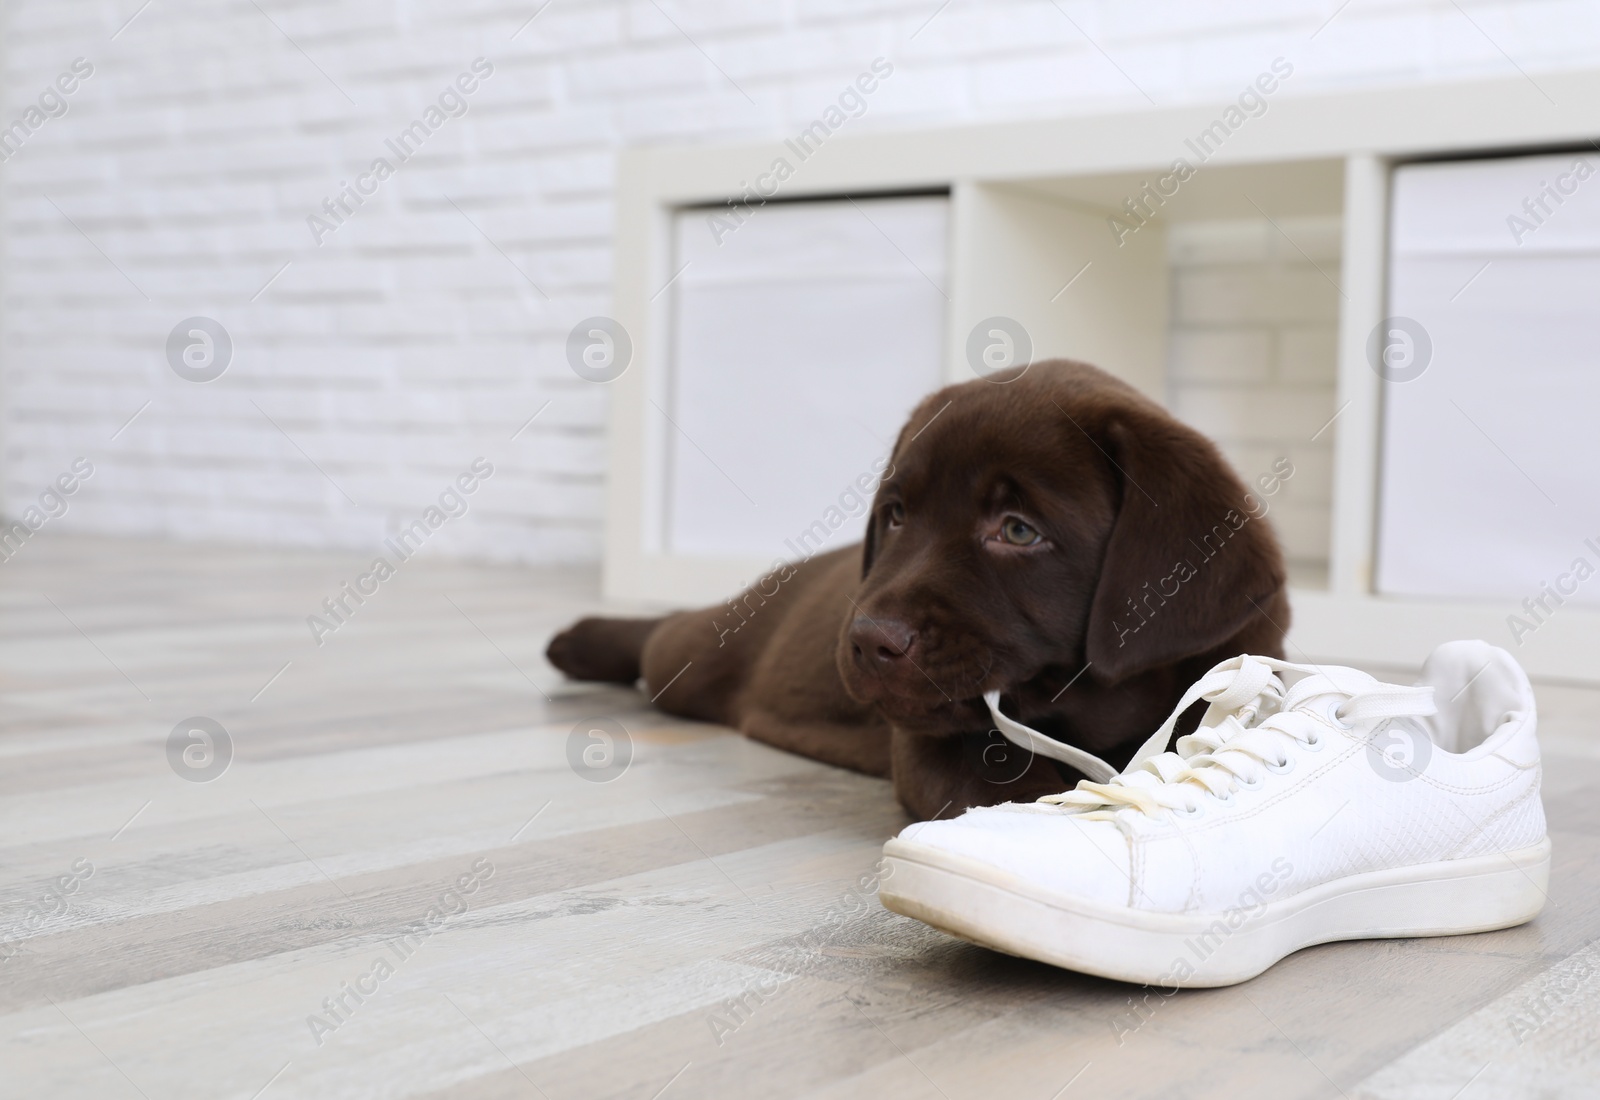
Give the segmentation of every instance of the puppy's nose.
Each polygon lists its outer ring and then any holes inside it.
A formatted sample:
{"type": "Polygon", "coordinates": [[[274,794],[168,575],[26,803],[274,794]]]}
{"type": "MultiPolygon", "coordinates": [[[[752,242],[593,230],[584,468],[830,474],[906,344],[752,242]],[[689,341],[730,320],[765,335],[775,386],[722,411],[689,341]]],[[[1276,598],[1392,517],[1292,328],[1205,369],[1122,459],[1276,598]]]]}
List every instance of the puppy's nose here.
{"type": "Polygon", "coordinates": [[[910,659],[918,637],[917,632],[901,620],[886,617],[872,618],[861,616],[853,620],[849,634],[855,659],[866,666],[888,668],[903,660],[910,659]]]}

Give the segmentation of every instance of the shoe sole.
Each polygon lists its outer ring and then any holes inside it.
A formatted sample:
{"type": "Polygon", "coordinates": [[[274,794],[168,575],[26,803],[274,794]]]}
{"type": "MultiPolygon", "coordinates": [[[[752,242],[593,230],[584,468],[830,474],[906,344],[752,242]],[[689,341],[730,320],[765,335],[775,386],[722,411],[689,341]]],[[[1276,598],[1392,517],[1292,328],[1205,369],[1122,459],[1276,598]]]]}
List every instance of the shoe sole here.
{"type": "Polygon", "coordinates": [[[1343,940],[1468,934],[1511,927],[1532,920],[1545,905],[1551,847],[1548,837],[1538,845],[1516,851],[1373,872],[1338,879],[1258,907],[1204,915],[1156,913],[1109,906],[1044,890],[980,861],[902,839],[889,840],[885,848],[887,870],[878,892],[885,907],[983,947],[1106,978],[1171,988],[1228,986],[1255,977],[1289,954],[1312,945],[1343,940]]]}

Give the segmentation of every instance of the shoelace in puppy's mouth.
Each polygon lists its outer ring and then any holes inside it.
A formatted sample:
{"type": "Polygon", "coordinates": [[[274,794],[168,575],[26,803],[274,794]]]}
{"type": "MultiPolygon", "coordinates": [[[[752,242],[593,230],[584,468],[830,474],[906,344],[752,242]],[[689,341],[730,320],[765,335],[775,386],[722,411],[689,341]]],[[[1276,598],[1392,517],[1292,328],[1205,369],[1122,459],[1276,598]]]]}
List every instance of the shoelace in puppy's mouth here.
{"type": "Polygon", "coordinates": [[[1074,790],[1041,798],[1087,820],[1115,820],[1122,810],[1154,816],[1197,814],[1206,795],[1229,802],[1237,789],[1254,789],[1292,765],[1291,753],[1316,746],[1327,729],[1317,716],[1320,712],[1349,727],[1390,718],[1427,716],[1435,713],[1432,688],[1394,686],[1363,677],[1364,683],[1342,687],[1326,672],[1273,659],[1241,656],[1216,667],[1188,690],[1160,730],[1147,741],[1124,771],[1106,782],[1081,781],[1074,790]],[[1201,698],[1212,704],[1198,730],[1177,740],[1175,751],[1162,751],[1180,714],[1201,698]],[[1287,687],[1277,672],[1305,673],[1287,687]]]}

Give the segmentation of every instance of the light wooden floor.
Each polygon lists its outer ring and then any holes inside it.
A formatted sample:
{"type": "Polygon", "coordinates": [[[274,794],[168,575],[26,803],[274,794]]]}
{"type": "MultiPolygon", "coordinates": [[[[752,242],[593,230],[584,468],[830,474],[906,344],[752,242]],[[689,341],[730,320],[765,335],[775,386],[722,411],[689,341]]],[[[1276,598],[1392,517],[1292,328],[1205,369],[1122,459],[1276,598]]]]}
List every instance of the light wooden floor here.
{"type": "Polygon", "coordinates": [[[1600,692],[1541,685],[1548,810],[1557,849],[1549,910],[1531,927],[1462,939],[1333,945],[1302,952],[1247,986],[1136,1002],[1142,991],[992,954],[881,910],[870,893],[879,845],[905,822],[884,784],[780,754],[717,728],[664,720],[634,692],[563,684],[539,656],[551,630],[595,601],[594,574],[410,562],[319,649],[304,621],[366,558],[53,537],[44,532],[0,571],[0,1095],[15,1097],[689,1097],[1357,1097],[1437,1100],[1600,1096],[1600,692]],[[569,730],[595,715],[620,721],[632,739],[632,765],[611,783],[589,782],[568,761],[569,730]],[[231,765],[210,783],[182,779],[165,746],[174,724],[196,715],[216,719],[233,740],[231,765]],[[323,1006],[360,978],[372,992],[334,1017],[323,1006]],[[463,875],[474,892],[440,902],[463,875]]]}

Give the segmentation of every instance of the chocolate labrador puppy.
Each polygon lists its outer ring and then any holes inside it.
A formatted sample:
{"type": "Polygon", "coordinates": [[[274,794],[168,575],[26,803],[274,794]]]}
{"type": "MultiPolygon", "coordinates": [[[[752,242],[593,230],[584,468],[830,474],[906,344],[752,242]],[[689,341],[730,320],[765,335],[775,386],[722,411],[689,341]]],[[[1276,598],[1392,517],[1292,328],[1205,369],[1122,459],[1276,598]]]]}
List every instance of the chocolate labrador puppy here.
{"type": "MultiPolygon", "coordinates": [[[[548,659],[572,678],[644,684],[659,706],[672,714],[729,725],[769,745],[891,780],[898,800],[917,818],[956,815],[969,806],[1026,800],[1068,788],[1081,776],[1064,766],[1009,745],[994,730],[982,693],[999,688],[1007,715],[1122,766],[1191,684],[1214,663],[1242,652],[1280,657],[1289,615],[1282,558],[1261,496],[1248,491],[1211,443],[1126,384],[1087,364],[1058,360],[945,388],[921,402],[901,432],[876,491],[864,543],[777,568],[729,604],[651,619],[586,618],[552,639],[548,659]]],[[[1282,462],[1258,487],[1270,495],[1293,470],[1282,462]]]]}

